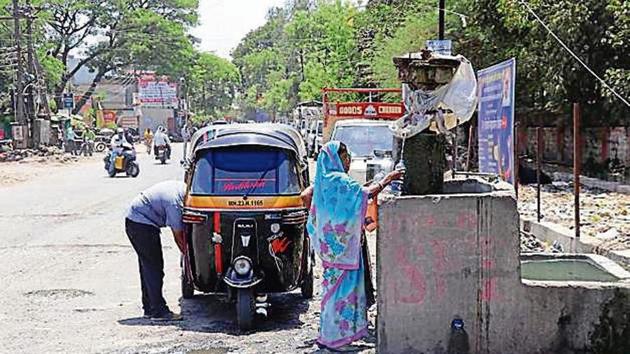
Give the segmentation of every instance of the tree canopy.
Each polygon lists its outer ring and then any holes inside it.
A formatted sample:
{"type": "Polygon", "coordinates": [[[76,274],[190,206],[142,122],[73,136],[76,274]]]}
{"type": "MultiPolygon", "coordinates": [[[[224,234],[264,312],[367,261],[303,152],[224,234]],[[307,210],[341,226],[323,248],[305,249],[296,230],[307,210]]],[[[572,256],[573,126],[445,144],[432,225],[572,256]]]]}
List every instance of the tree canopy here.
{"type": "MultiPolygon", "coordinates": [[[[432,0],[371,0],[364,6],[357,7],[354,2],[335,0],[321,0],[313,2],[288,2],[284,7],[271,10],[264,25],[248,34],[233,52],[234,61],[241,73],[244,105],[267,110],[274,114],[285,113],[300,100],[319,99],[322,88],[328,86],[386,87],[399,85],[392,57],[424,48],[425,40],[437,38],[437,2],[432,0]]],[[[521,0],[464,0],[447,3],[446,22],[446,38],[454,40],[454,51],[469,58],[478,70],[512,57],[517,57],[517,106],[522,114],[537,113],[566,113],[574,102],[583,102],[594,115],[611,123],[628,119],[629,109],[585,69],[538,23],[521,0]]],[[[530,0],[525,2],[596,74],[603,78],[624,98],[630,95],[630,63],[627,59],[627,44],[630,39],[630,2],[619,0],[589,0],[577,2],[569,0],[530,0]]]]}

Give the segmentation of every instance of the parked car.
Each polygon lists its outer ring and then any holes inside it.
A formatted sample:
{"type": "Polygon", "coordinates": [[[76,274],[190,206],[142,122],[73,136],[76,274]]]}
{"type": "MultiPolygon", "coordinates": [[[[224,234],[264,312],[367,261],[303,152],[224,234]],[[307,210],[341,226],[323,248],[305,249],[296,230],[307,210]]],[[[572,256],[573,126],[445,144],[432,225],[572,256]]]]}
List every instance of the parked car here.
{"type": "Polygon", "coordinates": [[[381,171],[387,173],[393,170],[394,166],[393,154],[394,138],[392,131],[390,129],[390,122],[386,121],[362,119],[347,120],[337,121],[332,134],[331,139],[343,142],[351,152],[352,158],[349,174],[360,183],[364,183],[373,179],[375,175],[381,171]]]}
{"type": "Polygon", "coordinates": [[[321,149],[323,140],[323,120],[318,120],[312,122],[308,130],[308,133],[306,137],[307,147],[310,157],[316,157],[321,149]]]}

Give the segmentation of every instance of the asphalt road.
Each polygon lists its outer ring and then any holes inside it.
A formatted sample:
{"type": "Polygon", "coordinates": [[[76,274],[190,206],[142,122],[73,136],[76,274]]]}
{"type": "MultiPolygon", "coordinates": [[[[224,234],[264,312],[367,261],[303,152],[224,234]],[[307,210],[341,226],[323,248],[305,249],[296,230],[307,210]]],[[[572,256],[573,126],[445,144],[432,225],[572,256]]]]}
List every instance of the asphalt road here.
{"type": "MultiPolygon", "coordinates": [[[[163,167],[139,150],[140,176],[134,179],[122,176],[115,178],[107,177],[100,160],[56,170],[27,182],[0,189],[0,352],[15,353],[51,352],[80,353],[126,352],[265,353],[315,352],[314,339],[317,334],[319,315],[319,296],[311,301],[303,301],[298,292],[271,297],[272,309],[268,319],[260,319],[256,333],[240,334],[234,322],[235,313],[233,306],[214,296],[198,295],[192,300],[180,300],[179,255],[169,231],[164,231],[162,239],[165,256],[166,272],[164,294],[171,309],[182,312],[186,318],[183,322],[158,325],[142,318],[137,260],[124,232],[124,213],[129,202],[142,190],[160,181],[183,178],[183,171],[179,165],[182,145],[174,145],[173,160],[163,167]]],[[[373,344],[356,348],[372,352],[373,344]]],[[[320,279],[316,279],[317,294],[320,279]]]]}

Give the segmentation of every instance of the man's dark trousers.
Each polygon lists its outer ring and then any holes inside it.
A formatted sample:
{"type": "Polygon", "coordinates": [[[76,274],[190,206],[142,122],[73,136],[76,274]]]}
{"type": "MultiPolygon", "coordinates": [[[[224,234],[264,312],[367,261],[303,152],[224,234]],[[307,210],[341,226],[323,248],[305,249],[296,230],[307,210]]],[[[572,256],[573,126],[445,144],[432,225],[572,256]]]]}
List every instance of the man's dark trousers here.
{"type": "Polygon", "coordinates": [[[139,223],[126,219],[125,222],[126,232],[134,249],[138,255],[144,314],[152,316],[158,316],[170,311],[167,306],[162,294],[164,271],[163,272],[164,264],[160,236],[160,229],[155,226],[139,223]]]}

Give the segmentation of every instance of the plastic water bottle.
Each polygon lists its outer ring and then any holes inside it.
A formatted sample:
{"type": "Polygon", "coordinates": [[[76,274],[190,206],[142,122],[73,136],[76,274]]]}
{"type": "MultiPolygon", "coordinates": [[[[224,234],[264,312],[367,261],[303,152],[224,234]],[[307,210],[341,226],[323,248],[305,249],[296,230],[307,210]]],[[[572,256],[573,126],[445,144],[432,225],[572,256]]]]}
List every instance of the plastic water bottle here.
{"type": "MultiPolygon", "coordinates": [[[[404,177],[399,178],[401,179],[394,180],[391,182],[390,187],[392,194],[396,196],[401,196],[403,191],[404,177]]],[[[405,171],[406,167],[402,158],[395,166],[395,170],[400,171],[405,171]]]]}

